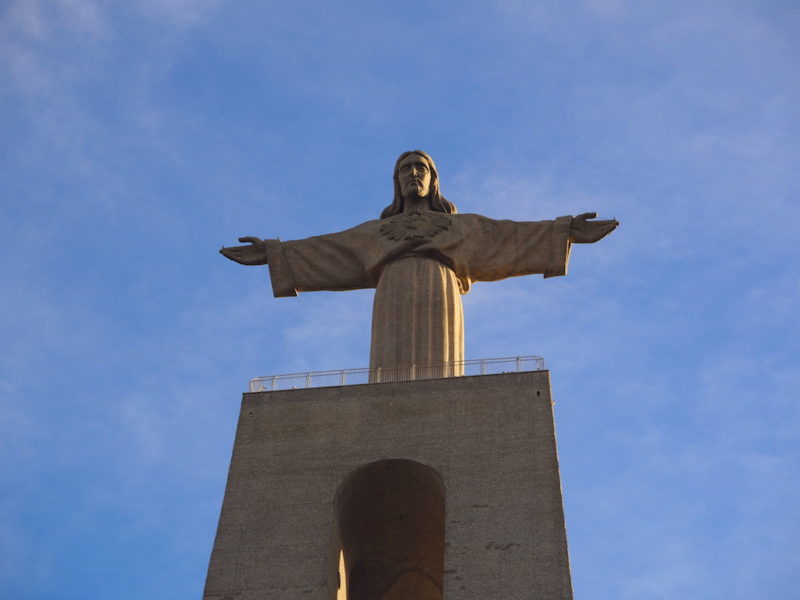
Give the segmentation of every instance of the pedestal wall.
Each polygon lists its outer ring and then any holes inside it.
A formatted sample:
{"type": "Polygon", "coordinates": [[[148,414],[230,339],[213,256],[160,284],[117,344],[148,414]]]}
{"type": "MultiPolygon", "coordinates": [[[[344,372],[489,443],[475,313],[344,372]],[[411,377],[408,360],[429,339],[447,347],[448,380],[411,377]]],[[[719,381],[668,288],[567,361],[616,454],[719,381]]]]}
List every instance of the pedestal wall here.
{"type": "Polygon", "coordinates": [[[339,548],[334,520],[334,495],[345,477],[360,466],[381,459],[409,459],[430,466],[442,476],[446,497],[444,600],[570,600],[572,596],[548,371],[538,371],[445,379],[252,393],[244,394],[221,516],[206,581],[204,600],[335,600],[339,548]]]}

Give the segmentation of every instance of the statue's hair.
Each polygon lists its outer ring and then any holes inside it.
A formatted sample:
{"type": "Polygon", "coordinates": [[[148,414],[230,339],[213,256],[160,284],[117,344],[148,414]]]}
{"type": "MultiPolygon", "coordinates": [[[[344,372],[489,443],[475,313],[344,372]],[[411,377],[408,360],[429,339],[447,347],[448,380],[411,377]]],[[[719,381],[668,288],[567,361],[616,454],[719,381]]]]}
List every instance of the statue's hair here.
{"type": "Polygon", "coordinates": [[[395,166],[393,175],[394,195],[392,203],[383,210],[380,217],[382,219],[404,212],[404,201],[399,180],[399,165],[401,161],[411,154],[416,154],[422,157],[428,164],[431,175],[430,187],[428,197],[431,210],[441,212],[452,214],[457,212],[456,206],[445,198],[440,192],[438,172],[434,162],[430,155],[423,151],[419,150],[413,150],[402,153],[397,160],[395,166]]]}

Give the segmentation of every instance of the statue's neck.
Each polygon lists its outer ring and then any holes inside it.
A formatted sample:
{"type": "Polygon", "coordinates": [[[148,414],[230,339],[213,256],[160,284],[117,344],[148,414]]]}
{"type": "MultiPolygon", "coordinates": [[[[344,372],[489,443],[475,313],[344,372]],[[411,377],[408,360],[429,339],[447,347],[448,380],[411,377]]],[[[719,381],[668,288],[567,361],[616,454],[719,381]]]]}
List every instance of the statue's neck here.
{"type": "Polygon", "coordinates": [[[429,197],[409,196],[404,196],[404,212],[414,210],[431,210],[429,197]]]}

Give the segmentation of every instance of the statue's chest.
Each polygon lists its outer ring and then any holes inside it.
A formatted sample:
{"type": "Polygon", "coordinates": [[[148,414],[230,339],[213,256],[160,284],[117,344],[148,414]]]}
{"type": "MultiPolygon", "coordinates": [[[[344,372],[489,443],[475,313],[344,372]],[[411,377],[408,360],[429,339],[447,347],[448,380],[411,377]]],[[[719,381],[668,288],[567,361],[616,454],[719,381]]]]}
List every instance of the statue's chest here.
{"type": "Polygon", "coordinates": [[[423,242],[432,240],[439,235],[452,229],[452,220],[448,215],[422,210],[411,210],[392,217],[381,224],[380,233],[386,240],[393,242],[423,242]]]}

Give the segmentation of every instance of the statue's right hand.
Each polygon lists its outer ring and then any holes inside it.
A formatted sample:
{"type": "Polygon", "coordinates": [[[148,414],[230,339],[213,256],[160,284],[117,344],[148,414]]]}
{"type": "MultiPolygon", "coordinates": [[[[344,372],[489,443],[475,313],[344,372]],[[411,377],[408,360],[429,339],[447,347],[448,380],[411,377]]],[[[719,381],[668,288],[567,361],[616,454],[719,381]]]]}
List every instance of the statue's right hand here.
{"type": "Polygon", "coordinates": [[[247,236],[238,238],[240,242],[247,242],[251,245],[227,247],[221,248],[219,252],[224,256],[231,260],[244,265],[261,265],[268,264],[268,257],[265,243],[261,238],[247,236]]]}

